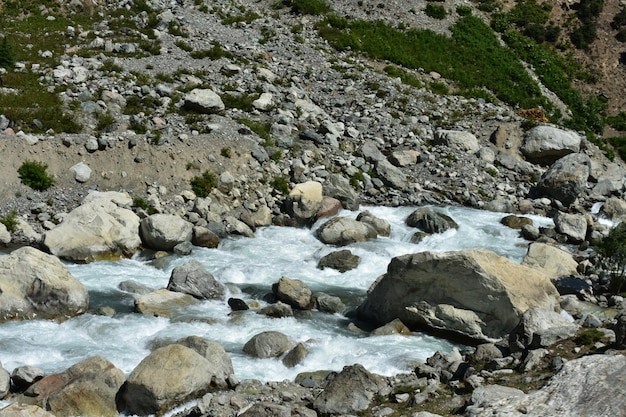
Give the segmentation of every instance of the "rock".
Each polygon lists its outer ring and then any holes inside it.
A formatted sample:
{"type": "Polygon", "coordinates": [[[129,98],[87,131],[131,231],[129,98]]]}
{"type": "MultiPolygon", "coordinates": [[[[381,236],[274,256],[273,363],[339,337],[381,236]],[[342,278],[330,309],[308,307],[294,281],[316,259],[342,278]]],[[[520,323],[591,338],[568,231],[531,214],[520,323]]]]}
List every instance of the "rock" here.
{"type": "Polygon", "coordinates": [[[1,366],[0,367],[0,399],[3,399],[9,394],[11,385],[11,378],[9,372],[6,370],[1,366]]]}
{"type": "Polygon", "coordinates": [[[442,145],[455,148],[472,154],[478,152],[480,148],[480,146],[476,136],[471,133],[463,131],[447,130],[437,130],[434,135],[433,142],[434,145],[442,145]]]}
{"type": "Polygon", "coordinates": [[[444,214],[435,211],[428,207],[421,207],[412,212],[404,222],[410,227],[416,227],[427,233],[442,233],[450,229],[458,229],[458,224],[450,217],[444,214]]]}
{"type": "Polygon", "coordinates": [[[319,240],[326,244],[331,244],[341,246],[347,245],[356,242],[361,242],[376,238],[377,234],[374,228],[367,224],[347,217],[335,217],[322,225],[317,229],[316,234],[319,240]]]}
{"type": "Polygon", "coordinates": [[[89,301],[87,290],[83,284],[73,277],[65,265],[60,262],[58,258],[44,253],[34,248],[26,246],[15,250],[9,255],[0,257],[0,321],[12,319],[62,319],[75,316],[83,313],[87,310],[89,301]]]}
{"type": "Polygon", "coordinates": [[[11,403],[5,407],[0,410],[0,417],[55,417],[55,415],[50,413],[46,411],[42,408],[38,406],[34,405],[28,405],[15,403],[11,403]]]}
{"type": "Polygon", "coordinates": [[[521,230],[522,236],[525,239],[531,241],[535,241],[539,239],[541,235],[539,228],[531,224],[527,224],[527,225],[522,226],[521,230]]]}
{"type": "Polygon", "coordinates": [[[86,183],[90,178],[92,170],[85,163],[81,162],[69,168],[74,176],[76,181],[80,183],[86,183]]]}
{"type": "Polygon", "coordinates": [[[23,365],[14,369],[11,375],[11,380],[13,384],[20,392],[25,390],[36,382],[43,378],[45,374],[43,370],[37,367],[27,365],[23,365]]]}
{"type": "Polygon", "coordinates": [[[203,356],[191,348],[178,344],[172,344],[167,346],[157,349],[141,361],[131,373],[121,394],[122,401],[130,413],[142,416],[153,414],[162,415],[167,411],[190,400],[199,398],[211,390],[215,379],[211,363],[203,356]]]}
{"type": "Polygon", "coordinates": [[[480,407],[486,404],[492,403],[496,401],[513,399],[523,397],[525,393],[519,389],[515,388],[498,385],[485,385],[480,387],[479,387],[472,392],[471,401],[472,405],[480,407]]]}
{"type": "Polygon", "coordinates": [[[11,233],[9,232],[4,224],[0,223],[0,244],[4,244],[5,245],[11,242],[11,233]]]}
{"type": "Polygon", "coordinates": [[[248,408],[240,414],[237,414],[237,417],[290,417],[293,415],[290,407],[283,405],[273,403],[269,402],[258,402],[253,404],[248,408]]]}
{"type": "Polygon", "coordinates": [[[141,239],[145,247],[156,250],[171,251],[177,244],[191,240],[193,232],[193,225],[187,221],[175,215],[163,214],[154,214],[141,220],[140,227],[140,233],[141,239]]]}
{"type": "Polygon", "coordinates": [[[290,192],[286,200],[287,213],[303,224],[310,223],[314,221],[318,211],[321,207],[323,198],[322,192],[323,188],[321,183],[314,181],[307,181],[307,182],[295,185],[293,189],[290,192]]]}
{"type": "Polygon", "coordinates": [[[324,196],[322,200],[322,203],[315,217],[319,219],[321,218],[336,216],[343,207],[342,204],[339,200],[332,197],[324,196]]]}
{"type": "Polygon", "coordinates": [[[248,305],[244,300],[237,298],[229,298],[228,300],[228,304],[232,311],[244,311],[249,310],[250,307],[248,305]]]}
{"type": "Polygon", "coordinates": [[[407,335],[411,333],[410,329],[404,325],[401,320],[396,319],[388,323],[381,327],[375,329],[371,332],[370,336],[377,336],[397,334],[407,335]]]}
{"type": "Polygon", "coordinates": [[[254,227],[268,226],[272,224],[272,213],[270,209],[266,205],[262,205],[264,206],[259,207],[256,211],[250,214],[250,218],[254,227]]]}
{"type": "Polygon", "coordinates": [[[602,207],[602,212],[610,219],[614,221],[621,219],[626,215],[626,201],[620,198],[612,197],[607,199],[604,203],[602,207]]]}
{"type": "Polygon", "coordinates": [[[553,283],[561,295],[566,295],[573,294],[577,295],[579,299],[584,299],[589,300],[593,298],[593,289],[591,285],[584,280],[578,277],[572,276],[564,276],[556,279],[552,279],[553,283]]]}
{"type": "Polygon", "coordinates": [[[373,227],[380,236],[390,236],[391,227],[388,221],[378,218],[368,211],[365,211],[358,214],[356,220],[368,224],[373,227]]]}
{"type": "Polygon", "coordinates": [[[197,303],[196,299],[189,295],[171,291],[165,289],[161,289],[147,294],[140,295],[135,298],[135,310],[139,313],[146,315],[159,316],[169,316],[177,309],[197,303]]]}
{"type": "Polygon", "coordinates": [[[538,417],[555,415],[555,409],[561,416],[575,416],[598,417],[622,415],[626,405],[626,394],[621,390],[614,388],[623,385],[623,376],[626,371],[626,356],[620,355],[589,355],[566,362],[561,370],[541,389],[515,398],[497,399],[491,402],[484,401],[480,406],[467,407],[466,417],[538,417]]]}
{"type": "Polygon", "coordinates": [[[258,358],[270,358],[279,356],[291,349],[293,345],[285,334],[275,331],[265,331],[254,336],[244,345],[243,352],[250,356],[258,358]]]}
{"type": "Polygon", "coordinates": [[[198,299],[222,299],[225,294],[225,287],[212,276],[211,272],[207,271],[203,264],[196,260],[192,260],[184,264],[173,269],[167,286],[167,290],[181,293],[188,294],[198,299]]]}
{"type": "Polygon", "coordinates": [[[511,333],[509,337],[509,349],[514,352],[530,349],[536,349],[550,346],[557,342],[574,336],[578,330],[579,326],[573,323],[560,314],[553,311],[537,308],[531,308],[524,313],[517,327],[511,333]]]}
{"type": "Polygon", "coordinates": [[[282,360],[283,364],[288,368],[292,368],[301,363],[308,354],[308,350],[303,343],[299,343],[288,352],[282,360]]]}
{"type": "Polygon", "coordinates": [[[400,150],[392,152],[392,153],[389,159],[392,164],[398,167],[408,167],[416,164],[420,156],[419,152],[412,150],[400,150]]]}
{"type": "Polygon", "coordinates": [[[146,294],[151,293],[153,289],[143,284],[133,280],[126,280],[118,283],[118,289],[133,294],[146,294]]]}
{"type": "Polygon", "coordinates": [[[244,236],[250,238],[254,238],[254,231],[250,227],[240,220],[232,216],[226,216],[224,219],[228,233],[244,236]]]}
{"type": "Polygon", "coordinates": [[[486,364],[492,361],[503,357],[502,351],[493,343],[485,343],[477,346],[474,352],[472,353],[471,358],[472,363],[479,364],[486,364]]]}
{"type": "Polygon", "coordinates": [[[557,232],[568,237],[568,242],[575,244],[582,243],[586,238],[588,226],[586,217],[581,214],[570,214],[559,211],[553,218],[555,224],[555,228],[557,232]]]}
{"type": "Polygon", "coordinates": [[[269,305],[258,310],[257,314],[262,314],[272,318],[293,317],[294,315],[292,307],[289,305],[279,301],[279,302],[269,305]]]}
{"type": "Polygon", "coordinates": [[[368,372],[361,364],[356,364],[351,366],[347,366],[328,383],[322,392],[313,402],[313,409],[317,411],[319,415],[356,415],[358,411],[364,410],[368,408],[375,396],[385,385],[383,377],[368,372]]]}
{"type": "Polygon", "coordinates": [[[338,313],[344,310],[345,306],[341,299],[338,297],[324,293],[316,293],[312,296],[314,297],[316,306],[319,311],[331,313],[338,313]]]}
{"type": "Polygon", "coordinates": [[[408,181],[406,176],[402,170],[395,166],[385,158],[385,159],[378,161],[375,166],[375,170],[381,180],[387,185],[396,189],[402,190],[406,188],[408,181]]]}
{"type": "Polygon", "coordinates": [[[273,94],[271,93],[262,93],[259,98],[255,100],[252,102],[252,106],[256,109],[262,111],[267,111],[271,109],[274,105],[273,98],[273,94]]]}
{"type": "Polygon", "coordinates": [[[140,218],[130,210],[122,207],[104,196],[99,197],[86,198],[84,203],[66,215],[61,223],[43,234],[43,246],[54,255],[71,261],[84,263],[102,259],[118,258],[122,256],[128,257],[134,254],[140,246],[139,228],[140,218]]]}
{"type": "Polygon", "coordinates": [[[561,129],[556,127],[544,125],[540,125],[533,128],[526,132],[523,143],[520,150],[528,160],[534,163],[540,163],[548,165],[569,154],[579,153],[582,139],[576,132],[561,129]]]}
{"type": "Polygon", "coordinates": [[[204,227],[200,226],[194,226],[192,230],[192,238],[191,242],[194,246],[210,248],[217,248],[220,242],[219,236],[212,231],[204,227]]]}
{"type": "Polygon", "coordinates": [[[218,113],[226,108],[219,95],[209,89],[193,89],[192,91],[186,94],[183,98],[184,103],[183,106],[185,109],[202,113],[209,114],[218,113]]]}
{"type": "Polygon", "coordinates": [[[500,221],[500,223],[510,228],[515,229],[521,229],[527,225],[532,225],[533,222],[530,218],[512,215],[504,216],[500,221]]]}
{"type": "Polygon", "coordinates": [[[67,417],[74,416],[83,416],[87,417],[106,416],[115,417],[119,414],[116,403],[116,396],[125,381],[124,373],[109,361],[98,356],[85,359],[62,372],[50,375],[40,380],[27,389],[25,393],[17,399],[18,403],[27,402],[41,407],[57,416],[67,417]]]}
{"type": "Polygon", "coordinates": [[[193,246],[191,242],[186,241],[178,244],[173,248],[173,252],[178,255],[183,256],[190,256],[193,251],[193,246]]]}
{"type": "Polygon", "coordinates": [[[425,328],[442,332],[446,334],[479,342],[489,342],[503,337],[513,330],[526,310],[533,307],[540,307],[553,310],[558,308],[558,293],[547,277],[539,271],[517,264],[486,250],[467,250],[456,252],[438,253],[424,252],[392,258],[387,271],[370,290],[367,297],[358,309],[359,316],[377,323],[385,323],[398,318],[412,330],[425,328]]]}
{"type": "Polygon", "coordinates": [[[613,329],[615,333],[616,339],[615,345],[619,347],[626,347],[626,312],[621,312],[623,313],[618,314],[615,320],[615,325],[614,323],[613,329]]]}
{"type": "Polygon", "coordinates": [[[350,250],[345,249],[333,252],[326,255],[319,260],[317,267],[321,269],[328,268],[335,269],[342,273],[357,267],[360,261],[360,257],[356,255],[352,254],[350,250]]]}
{"type": "Polygon", "coordinates": [[[360,198],[358,193],[350,184],[348,179],[339,174],[331,174],[323,184],[323,194],[336,199],[340,201],[345,209],[352,210],[358,210],[360,203],[360,198]]]}
{"type": "Polygon", "coordinates": [[[211,387],[214,388],[224,389],[229,388],[229,383],[234,377],[234,372],[232,362],[222,345],[216,342],[197,336],[190,336],[185,338],[177,340],[175,343],[189,348],[193,350],[203,357],[209,363],[211,376],[211,387]]]}
{"type": "Polygon", "coordinates": [[[554,246],[548,244],[537,242],[529,244],[527,253],[522,261],[522,265],[541,270],[545,274],[551,279],[556,279],[564,276],[577,275],[577,269],[578,265],[569,252],[554,246]]]}
{"type": "Polygon", "coordinates": [[[293,279],[283,276],[278,282],[273,284],[272,289],[277,299],[297,309],[303,310],[312,308],[312,297],[311,299],[312,292],[301,280],[293,279]]]}
{"type": "Polygon", "coordinates": [[[537,190],[540,196],[544,196],[556,199],[566,206],[570,205],[584,192],[590,172],[590,160],[587,155],[575,153],[566,156],[556,161],[541,177],[537,185],[537,190]]]}

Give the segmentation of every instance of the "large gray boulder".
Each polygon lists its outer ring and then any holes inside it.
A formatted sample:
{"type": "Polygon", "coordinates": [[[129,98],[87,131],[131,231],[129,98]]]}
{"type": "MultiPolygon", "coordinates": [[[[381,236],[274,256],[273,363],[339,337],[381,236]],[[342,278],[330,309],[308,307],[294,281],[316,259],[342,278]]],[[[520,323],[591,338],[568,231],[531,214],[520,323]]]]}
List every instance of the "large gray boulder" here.
{"type": "Polygon", "coordinates": [[[0,417],[55,417],[55,415],[46,411],[42,408],[38,406],[34,405],[19,404],[14,402],[1,409],[0,410],[0,417]]]}
{"type": "Polygon", "coordinates": [[[570,205],[585,191],[590,172],[590,159],[587,155],[580,153],[574,153],[566,156],[556,161],[541,177],[537,185],[537,190],[540,196],[544,196],[558,200],[566,206],[570,205]]]}
{"type": "Polygon", "coordinates": [[[578,133],[551,126],[541,125],[533,128],[526,132],[523,143],[520,149],[524,156],[530,161],[536,163],[552,164],[558,159],[569,154],[579,152],[582,139],[578,133]]]}
{"type": "Polygon", "coordinates": [[[345,249],[333,252],[332,252],[322,257],[319,261],[317,266],[321,269],[328,268],[336,269],[340,272],[345,272],[352,269],[356,268],[359,264],[360,260],[359,256],[353,254],[350,250],[345,249]]]}
{"type": "Polygon", "coordinates": [[[582,214],[566,213],[558,211],[553,218],[555,225],[555,230],[559,233],[567,236],[568,242],[575,244],[583,242],[587,235],[588,224],[585,215],[582,214]]]}
{"type": "Polygon", "coordinates": [[[19,390],[25,390],[36,382],[41,379],[45,376],[45,372],[41,369],[36,367],[27,365],[16,367],[11,374],[11,381],[14,386],[19,390]]]}
{"type": "Polygon", "coordinates": [[[469,132],[464,131],[446,130],[437,130],[434,135],[433,140],[433,145],[442,145],[455,148],[470,153],[475,153],[479,151],[480,145],[475,135],[469,132]]]}
{"type": "Polygon", "coordinates": [[[125,380],[125,374],[109,361],[99,356],[95,356],[86,359],[72,366],[63,372],[50,375],[40,380],[28,388],[23,395],[19,396],[16,402],[30,404],[39,406],[58,417],[82,416],[89,417],[115,417],[119,415],[116,402],[116,397],[125,380]]]}
{"type": "Polygon", "coordinates": [[[140,237],[145,247],[156,250],[170,251],[178,244],[184,242],[190,242],[193,235],[193,224],[176,215],[162,214],[155,214],[141,220],[140,227],[140,237]]]}
{"type": "Polygon", "coordinates": [[[212,387],[217,388],[228,388],[232,380],[234,380],[234,373],[232,361],[221,344],[198,336],[190,336],[178,340],[174,343],[190,348],[202,356],[209,363],[212,375],[212,387]]]}
{"type": "Polygon", "coordinates": [[[215,377],[213,366],[205,357],[189,347],[177,343],[157,349],[141,361],[131,373],[121,394],[122,402],[131,414],[142,416],[154,414],[161,415],[167,411],[190,400],[199,398],[214,388],[215,377]]]}
{"type": "Polygon", "coordinates": [[[310,309],[313,307],[312,292],[310,288],[300,280],[296,279],[293,279],[283,276],[271,287],[278,300],[300,310],[310,309]]]}
{"type": "Polygon", "coordinates": [[[217,281],[211,273],[205,268],[203,264],[196,260],[192,260],[184,264],[173,269],[166,290],[188,294],[198,299],[222,299],[225,294],[225,289],[224,285],[217,281]]]}
{"type": "Polygon", "coordinates": [[[342,246],[357,242],[361,242],[376,238],[377,234],[376,230],[368,224],[346,217],[336,217],[320,226],[316,232],[318,239],[324,243],[342,246]]]}
{"type": "Polygon", "coordinates": [[[154,316],[167,317],[171,315],[181,308],[198,303],[197,299],[190,295],[172,291],[165,289],[161,289],[145,294],[140,294],[136,296],[134,301],[135,309],[138,313],[150,316],[154,316]]]}
{"type": "Polygon", "coordinates": [[[207,114],[217,113],[224,110],[225,106],[220,96],[211,90],[209,89],[194,89],[183,97],[184,104],[183,105],[185,109],[207,114]]]}
{"type": "Polygon", "coordinates": [[[97,260],[124,257],[129,257],[137,251],[141,244],[139,233],[140,218],[129,209],[118,205],[117,201],[125,201],[124,197],[105,194],[90,194],[83,204],[67,214],[62,222],[54,228],[43,235],[43,246],[55,256],[75,262],[85,263],[97,260]]]}
{"type": "Polygon", "coordinates": [[[528,349],[536,349],[550,346],[557,342],[574,336],[578,330],[579,326],[561,315],[552,310],[548,310],[537,308],[531,308],[524,313],[517,327],[511,333],[509,337],[509,347],[511,351],[520,351],[528,349]]]}
{"type": "Polygon", "coordinates": [[[383,183],[396,189],[405,189],[408,184],[408,180],[406,176],[403,171],[399,168],[395,166],[385,158],[385,159],[378,161],[375,165],[375,170],[378,176],[383,183]]]}
{"type": "Polygon", "coordinates": [[[375,395],[381,391],[386,385],[384,379],[378,375],[370,373],[361,364],[356,364],[351,366],[347,366],[328,383],[322,392],[313,402],[313,408],[317,411],[319,415],[355,415],[360,411],[367,409],[370,405],[375,395]]]}
{"type": "Polygon", "coordinates": [[[370,212],[366,210],[358,214],[356,220],[368,224],[374,228],[380,236],[389,236],[391,231],[390,223],[386,220],[379,218],[375,216],[370,212]]]}
{"type": "Polygon", "coordinates": [[[4,398],[9,394],[11,385],[11,377],[9,372],[0,365],[0,399],[4,398]]]}
{"type": "Polygon", "coordinates": [[[439,253],[425,252],[400,256],[392,259],[385,274],[371,288],[366,299],[358,310],[360,316],[379,325],[384,324],[398,318],[411,329],[430,329],[459,338],[469,339],[476,342],[493,341],[508,335],[517,325],[523,313],[530,308],[537,307],[554,310],[559,308],[558,293],[546,275],[539,271],[515,263],[488,250],[466,250],[455,252],[439,253]]]}
{"type": "Polygon", "coordinates": [[[564,276],[577,275],[578,264],[573,258],[571,254],[567,251],[555,246],[538,242],[533,242],[528,247],[527,253],[522,261],[522,265],[541,270],[546,275],[552,280],[554,280],[564,276]]]}
{"type": "Polygon", "coordinates": [[[566,362],[561,370],[542,389],[514,398],[498,399],[478,405],[468,407],[465,417],[534,417],[557,416],[578,416],[593,417],[622,416],[626,407],[626,391],[622,389],[626,372],[626,355],[589,355],[566,362]]]}
{"type": "Polygon", "coordinates": [[[268,358],[277,357],[288,351],[294,346],[286,335],[277,331],[265,331],[254,336],[244,345],[243,350],[247,355],[258,358],[268,358]]]}
{"type": "Polygon", "coordinates": [[[328,176],[323,184],[323,194],[326,196],[332,197],[338,200],[342,203],[343,207],[349,210],[358,210],[360,203],[360,198],[358,193],[350,184],[348,179],[339,174],[332,174],[328,176]]]}
{"type": "Polygon", "coordinates": [[[66,266],[60,262],[58,258],[44,253],[31,247],[23,247],[13,251],[10,255],[0,257],[0,321],[12,319],[28,319],[32,318],[45,319],[65,318],[74,316],[84,313],[88,307],[89,299],[87,290],[83,284],[72,276],[66,266]]]}
{"type": "Polygon", "coordinates": [[[458,229],[458,224],[450,217],[442,213],[440,213],[428,207],[420,207],[411,213],[404,222],[410,227],[416,227],[429,234],[436,233],[442,233],[450,229],[458,229]]]}

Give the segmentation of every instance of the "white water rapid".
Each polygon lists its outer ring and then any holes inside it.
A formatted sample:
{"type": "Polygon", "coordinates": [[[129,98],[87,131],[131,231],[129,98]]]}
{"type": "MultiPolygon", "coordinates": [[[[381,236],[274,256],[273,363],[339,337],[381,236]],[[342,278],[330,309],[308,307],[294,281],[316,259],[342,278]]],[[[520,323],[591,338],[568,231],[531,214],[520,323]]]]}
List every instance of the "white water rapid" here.
{"type": "MultiPolygon", "coordinates": [[[[340,370],[346,365],[360,363],[372,372],[387,375],[410,371],[415,360],[424,360],[438,350],[450,350],[453,344],[419,333],[408,336],[384,336],[370,337],[347,330],[347,317],[313,311],[310,316],[275,319],[256,314],[252,311],[231,315],[226,301],[207,301],[183,310],[171,318],[148,317],[133,312],[133,296],[118,289],[118,283],[127,280],[134,280],[155,289],[166,288],[172,269],[193,258],[201,262],[221,282],[229,285],[231,296],[248,300],[261,298],[281,276],[302,280],[313,290],[340,296],[348,305],[355,306],[373,281],[385,271],[391,258],[398,255],[423,251],[446,251],[480,247],[489,249],[519,262],[525,254],[527,243],[518,237],[518,232],[498,224],[504,214],[454,207],[441,209],[460,225],[459,229],[428,237],[418,244],[408,243],[415,230],[404,226],[404,220],[414,208],[367,207],[373,214],[390,222],[392,226],[391,236],[349,246],[350,251],[362,258],[358,268],[344,273],[329,269],[319,270],[316,266],[321,257],[338,249],[323,244],[314,237],[315,225],[311,230],[273,226],[257,230],[255,238],[231,238],[223,240],[218,249],[195,248],[191,257],[171,256],[157,263],[136,259],[68,266],[72,274],[86,285],[90,294],[90,308],[112,306],[118,313],[112,317],[87,314],[60,323],[38,320],[0,323],[0,362],[9,372],[21,365],[35,365],[50,373],[63,370],[89,356],[100,355],[108,359],[127,374],[147,355],[154,344],[164,340],[173,340],[190,335],[197,335],[220,342],[231,356],[237,379],[255,378],[264,381],[292,379],[300,372],[323,369],[340,370]],[[243,345],[254,335],[265,330],[277,330],[286,334],[295,342],[307,342],[310,352],[302,363],[291,369],[285,367],[279,359],[255,359],[246,357],[242,351],[243,345]]],[[[550,219],[532,217],[536,225],[550,225],[550,219]]],[[[343,211],[340,215],[356,217],[357,212],[343,211]]]]}

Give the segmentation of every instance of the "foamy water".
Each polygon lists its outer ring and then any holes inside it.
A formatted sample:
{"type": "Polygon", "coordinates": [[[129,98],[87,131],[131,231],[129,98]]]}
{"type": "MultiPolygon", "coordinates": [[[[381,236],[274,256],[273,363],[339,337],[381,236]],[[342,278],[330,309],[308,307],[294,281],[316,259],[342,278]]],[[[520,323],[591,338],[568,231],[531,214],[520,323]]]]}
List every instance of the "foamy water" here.
{"type": "MultiPolygon", "coordinates": [[[[302,280],[313,290],[339,296],[354,309],[374,280],[385,272],[390,259],[395,256],[423,251],[446,251],[473,248],[486,248],[519,262],[525,254],[527,243],[518,237],[518,232],[498,224],[503,214],[453,207],[440,209],[460,224],[459,229],[428,237],[418,244],[409,243],[415,230],[404,226],[404,220],[415,208],[368,207],[373,214],[389,221],[392,226],[391,236],[347,246],[354,253],[362,258],[359,267],[343,274],[331,269],[317,270],[318,259],[338,248],[323,244],[314,237],[314,230],[323,222],[318,222],[311,230],[273,226],[257,230],[255,238],[226,238],[217,249],[195,248],[190,257],[173,256],[155,263],[139,259],[68,266],[72,274],[86,285],[90,293],[90,307],[112,306],[118,313],[112,317],[85,314],[61,323],[37,320],[0,323],[0,362],[9,371],[22,365],[40,366],[48,373],[60,371],[89,356],[102,355],[128,375],[156,343],[192,335],[198,335],[221,343],[232,358],[236,376],[240,379],[254,378],[263,381],[293,379],[299,372],[323,369],[341,370],[344,366],[359,363],[372,372],[389,375],[411,370],[416,360],[424,360],[438,350],[449,351],[454,346],[448,342],[422,334],[369,337],[346,329],[349,321],[344,315],[314,312],[309,315],[275,319],[249,312],[232,314],[225,301],[208,301],[180,310],[171,318],[148,317],[133,312],[133,296],[116,288],[122,281],[133,280],[155,289],[165,288],[173,268],[193,259],[200,261],[220,282],[228,285],[231,296],[257,301],[263,306],[262,295],[271,292],[271,285],[283,276],[302,280]],[[242,354],[243,345],[254,335],[266,330],[276,330],[287,334],[294,343],[305,342],[310,354],[295,368],[286,368],[279,359],[254,359],[242,354]]],[[[550,220],[534,216],[535,224],[548,225],[550,220]]],[[[359,212],[343,211],[341,215],[355,217],[359,212]]]]}

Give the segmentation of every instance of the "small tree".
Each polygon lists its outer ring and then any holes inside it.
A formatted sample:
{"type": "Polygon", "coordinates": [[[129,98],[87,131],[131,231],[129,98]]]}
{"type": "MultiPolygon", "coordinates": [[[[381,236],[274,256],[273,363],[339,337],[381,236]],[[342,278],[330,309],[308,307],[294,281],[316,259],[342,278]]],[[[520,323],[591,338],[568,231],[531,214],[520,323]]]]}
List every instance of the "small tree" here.
{"type": "Polygon", "coordinates": [[[54,183],[54,178],[46,172],[47,164],[36,161],[32,161],[26,160],[18,169],[18,173],[22,183],[37,191],[44,191],[51,187],[54,183]]]}
{"type": "Polygon", "coordinates": [[[626,223],[621,223],[609,232],[608,236],[603,239],[597,246],[597,252],[601,255],[604,266],[611,275],[610,290],[616,294],[620,293],[626,280],[626,223]]]}
{"type": "Polygon", "coordinates": [[[6,35],[0,43],[0,68],[11,69],[15,66],[15,59],[13,50],[11,46],[8,42],[6,35]]]}

